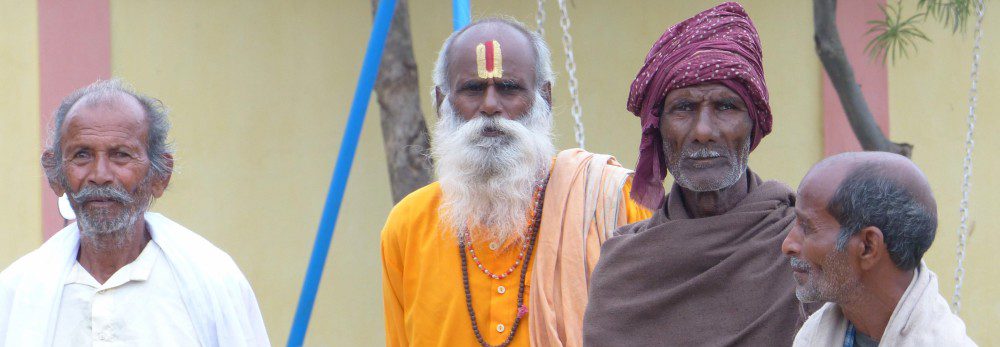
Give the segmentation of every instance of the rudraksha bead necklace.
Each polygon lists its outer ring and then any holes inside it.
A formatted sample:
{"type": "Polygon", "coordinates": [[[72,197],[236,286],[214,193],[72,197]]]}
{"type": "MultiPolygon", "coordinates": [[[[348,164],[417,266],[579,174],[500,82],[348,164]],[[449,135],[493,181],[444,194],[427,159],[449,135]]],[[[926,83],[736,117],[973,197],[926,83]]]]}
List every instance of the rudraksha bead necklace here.
{"type": "Polygon", "coordinates": [[[535,208],[533,222],[529,230],[528,236],[527,251],[520,275],[520,279],[517,300],[517,313],[509,334],[502,344],[496,345],[491,345],[484,340],[478,328],[475,312],[472,306],[472,297],[469,285],[469,279],[467,267],[467,258],[465,254],[465,242],[471,242],[467,238],[459,241],[458,250],[462,261],[461,265],[466,303],[475,337],[482,347],[505,347],[509,345],[513,339],[522,319],[528,312],[527,308],[524,304],[524,295],[526,275],[537,237],[540,224],[542,210],[545,191],[547,187],[548,178],[547,176],[542,185],[535,208]]]}
{"type": "MultiPolygon", "coordinates": [[[[503,279],[513,273],[517,267],[521,264],[524,259],[526,250],[528,246],[529,239],[526,238],[523,243],[519,254],[514,263],[503,273],[497,273],[486,268],[477,255],[472,244],[473,244],[470,233],[467,230],[464,234],[464,239],[466,242],[466,248],[477,268],[483,272],[487,276],[493,279],[503,279]]],[[[533,194],[533,199],[535,202],[535,210],[531,216],[532,221],[540,212],[539,208],[541,205],[541,194],[543,187],[544,181],[537,185],[533,194]]]]}

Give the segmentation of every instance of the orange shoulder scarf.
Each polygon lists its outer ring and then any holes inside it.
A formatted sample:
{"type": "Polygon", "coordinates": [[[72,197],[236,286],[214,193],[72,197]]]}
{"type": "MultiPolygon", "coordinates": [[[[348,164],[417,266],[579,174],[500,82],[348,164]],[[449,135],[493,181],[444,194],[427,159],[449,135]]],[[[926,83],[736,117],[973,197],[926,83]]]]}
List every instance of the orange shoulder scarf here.
{"type": "Polygon", "coordinates": [[[623,168],[612,156],[590,153],[577,148],[559,152],[554,164],[544,199],[544,208],[535,253],[529,301],[529,333],[532,346],[581,346],[583,317],[587,303],[590,275],[599,258],[601,245],[611,236],[617,227],[627,224],[628,219],[622,190],[633,171],[623,168]]]}

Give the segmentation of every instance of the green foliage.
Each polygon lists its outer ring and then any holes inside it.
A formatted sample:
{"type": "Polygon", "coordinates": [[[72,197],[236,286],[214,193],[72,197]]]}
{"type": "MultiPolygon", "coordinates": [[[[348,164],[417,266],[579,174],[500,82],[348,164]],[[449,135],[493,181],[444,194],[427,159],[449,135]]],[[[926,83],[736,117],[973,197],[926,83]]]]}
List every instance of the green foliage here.
{"type": "Polygon", "coordinates": [[[926,19],[931,18],[950,28],[953,33],[964,32],[971,13],[974,9],[973,0],[917,0],[917,9],[913,15],[904,16],[901,0],[897,0],[895,4],[879,5],[884,17],[880,20],[873,20],[868,22],[870,27],[866,34],[875,36],[867,45],[865,50],[873,60],[881,59],[883,65],[887,59],[894,63],[898,59],[902,57],[908,57],[911,52],[916,52],[918,40],[931,41],[919,27],[926,19]]]}
{"type": "Polygon", "coordinates": [[[879,6],[885,18],[881,20],[873,20],[868,22],[871,26],[867,33],[877,35],[867,45],[865,50],[873,60],[881,58],[883,64],[888,57],[894,62],[901,56],[908,56],[910,50],[916,52],[916,41],[920,39],[930,42],[930,40],[917,26],[927,15],[927,13],[918,13],[905,18],[902,15],[902,5],[898,2],[894,5],[879,6]]]}
{"type": "Polygon", "coordinates": [[[965,32],[965,26],[974,7],[972,0],[954,0],[950,1],[932,0],[918,0],[918,9],[923,11],[942,23],[946,27],[951,26],[952,32],[956,33],[960,31],[965,32]]]}

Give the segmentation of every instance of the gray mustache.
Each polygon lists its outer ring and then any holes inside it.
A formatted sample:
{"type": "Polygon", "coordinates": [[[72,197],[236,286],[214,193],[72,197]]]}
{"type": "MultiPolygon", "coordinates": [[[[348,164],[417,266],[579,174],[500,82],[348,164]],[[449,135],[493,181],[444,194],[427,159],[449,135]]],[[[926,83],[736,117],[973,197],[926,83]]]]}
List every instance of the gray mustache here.
{"type": "Polygon", "coordinates": [[[685,154],[688,158],[695,159],[700,159],[715,158],[723,156],[720,152],[706,148],[704,148],[694,151],[687,150],[685,154]]]}
{"type": "Polygon", "coordinates": [[[84,203],[93,200],[111,200],[123,204],[132,204],[135,200],[124,188],[112,185],[102,186],[88,185],[83,187],[80,191],[72,194],[73,199],[79,203],[84,203]]]}
{"type": "Polygon", "coordinates": [[[811,269],[811,265],[806,261],[794,257],[790,259],[790,264],[793,269],[799,271],[807,271],[811,269]]]}
{"type": "Polygon", "coordinates": [[[508,137],[514,136],[518,133],[516,127],[520,126],[526,129],[525,125],[515,120],[503,120],[491,117],[481,117],[467,121],[463,126],[468,128],[470,130],[469,135],[477,140],[483,138],[485,133],[489,131],[494,131],[499,132],[501,136],[508,137]]]}

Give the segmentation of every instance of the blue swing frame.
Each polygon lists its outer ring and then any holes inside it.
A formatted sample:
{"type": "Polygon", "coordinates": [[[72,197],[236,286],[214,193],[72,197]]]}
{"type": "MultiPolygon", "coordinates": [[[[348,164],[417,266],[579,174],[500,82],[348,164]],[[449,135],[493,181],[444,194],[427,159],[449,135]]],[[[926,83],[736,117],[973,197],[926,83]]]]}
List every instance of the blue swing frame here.
{"type": "MultiPolygon", "coordinates": [[[[352,104],[325,202],[321,218],[290,333],[287,346],[302,346],[310,320],[322,274],[325,265],[350,171],[356,151],[362,127],[380,63],[386,39],[398,0],[381,0],[378,5],[352,104]]],[[[471,21],[471,11],[469,0],[453,0],[453,29],[458,30],[464,27],[471,21]]]]}

